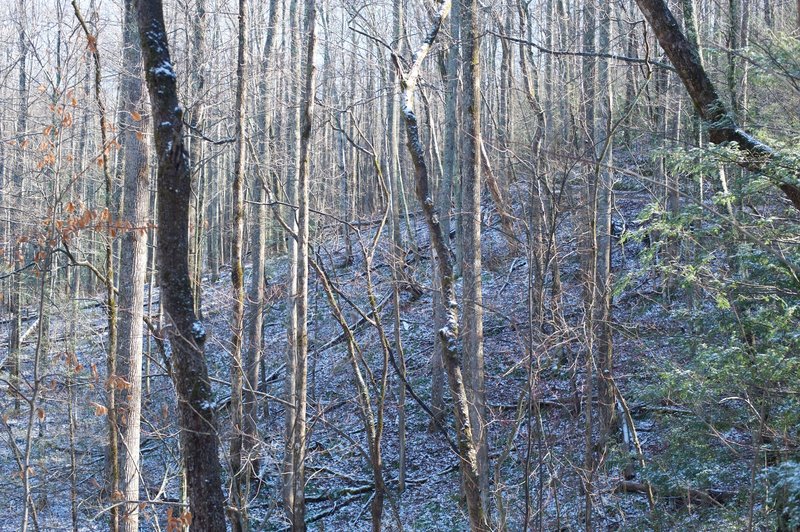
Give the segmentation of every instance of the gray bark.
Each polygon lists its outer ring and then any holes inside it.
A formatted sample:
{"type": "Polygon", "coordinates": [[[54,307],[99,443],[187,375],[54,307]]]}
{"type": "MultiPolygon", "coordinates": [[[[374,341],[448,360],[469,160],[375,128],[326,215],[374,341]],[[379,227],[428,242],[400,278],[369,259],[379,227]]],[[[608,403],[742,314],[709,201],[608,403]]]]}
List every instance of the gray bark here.
{"type": "Polygon", "coordinates": [[[463,46],[464,73],[462,99],[466,114],[461,144],[464,162],[462,184],[464,250],[462,271],[463,275],[463,337],[467,398],[470,403],[470,418],[472,429],[473,443],[477,451],[477,460],[480,495],[484,509],[488,507],[489,501],[488,471],[487,418],[485,388],[483,341],[481,233],[481,100],[480,55],[480,27],[477,0],[461,0],[461,34],[463,46]]]}
{"type": "Polygon", "coordinates": [[[134,116],[143,117],[145,101],[143,82],[142,56],[137,31],[134,1],[126,0],[124,7],[123,36],[123,60],[127,68],[123,70],[120,91],[122,107],[119,126],[124,157],[124,200],[122,210],[122,221],[128,226],[121,241],[121,264],[126,266],[119,271],[119,338],[117,350],[118,372],[129,383],[129,387],[121,389],[119,397],[120,415],[122,422],[119,426],[122,442],[121,492],[127,502],[119,528],[124,532],[139,531],[139,495],[140,456],[139,452],[141,423],[144,286],[147,269],[147,230],[149,199],[148,141],[146,136],[147,120],[135,120],[134,116]]]}

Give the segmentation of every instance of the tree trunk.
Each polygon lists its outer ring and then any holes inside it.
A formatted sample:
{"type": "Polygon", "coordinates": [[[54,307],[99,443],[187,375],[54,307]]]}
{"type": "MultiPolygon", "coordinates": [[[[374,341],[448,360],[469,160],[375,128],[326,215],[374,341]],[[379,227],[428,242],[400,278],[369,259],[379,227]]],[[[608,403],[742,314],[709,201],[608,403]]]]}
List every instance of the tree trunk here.
{"type": "MultiPolygon", "coordinates": [[[[615,396],[613,386],[613,343],[611,323],[612,317],[611,236],[611,220],[613,177],[613,143],[611,127],[613,116],[613,90],[609,74],[608,58],[600,57],[598,61],[598,119],[595,131],[595,150],[597,163],[595,192],[597,209],[596,227],[597,235],[597,278],[596,282],[599,300],[600,320],[598,325],[597,342],[600,373],[599,386],[600,419],[602,431],[601,439],[605,441],[612,431],[615,417],[615,396]]],[[[611,8],[609,4],[601,4],[598,31],[599,54],[609,54],[611,39],[611,8]]]]}
{"type": "MultiPolygon", "coordinates": [[[[759,141],[740,128],[717,92],[704,68],[696,49],[683,34],[676,20],[664,0],[635,0],[685,86],[696,109],[708,127],[709,141],[718,144],[733,142],[748,156],[736,161],[742,167],[755,172],[761,171],[777,155],[771,148],[759,141]]],[[[773,182],[780,188],[796,209],[800,211],[800,188],[796,184],[773,178],[773,182]]]]}
{"type": "Polygon", "coordinates": [[[425,151],[420,136],[419,127],[414,109],[414,95],[421,65],[450,10],[451,0],[445,0],[436,15],[434,24],[414,56],[415,60],[408,73],[403,73],[398,58],[394,57],[395,65],[401,73],[402,107],[407,137],[407,146],[414,169],[415,189],[429,230],[432,246],[436,252],[438,273],[442,284],[442,303],[445,308],[446,326],[438,331],[443,349],[443,358],[453,399],[460,464],[463,477],[471,528],[474,531],[489,531],[487,516],[480,495],[480,483],[477,451],[473,440],[467,396],[457,346],[459,323],[455,287],[454,263],[453,254],[442,231],[439,214],[433,203],[428,170],[424,155],[425,151]]]}
{"type": "Polygon", "coordinates": [[[203,324],[196,318],[188,264],[188,221],[191,186],[190,162],[184,147],[182,131],[183,112],[178,102],[175,72],[171,62],[161,0],[139,0],[137,19],[152,110],[158,166],[158,224],[157,236],[161,303],[168,325],[168,336],[172,349],[173,367],[181,430],[181,450],[186,463],[188,491],[192,525],[197,530],[222,532],[226,529],[216,427],[214,420],[211,388],[203,348],[206,336],[203,324]]]}
{"type": "Polygon", "coordinates": [[[245,119],[247,90],[248,16],[248,0],[239,0],[239,8],[236,107],[236,145],[232,196],[233,224],[231,267],[232,294],[233,304],[231,323],[231,360],[230,367],[231,389],[231,424],[230,463],[232,479],[230,496],[232,508],[231,513],[232,528],[234,532],[242,532],[248,528],[246,501],[242,496],[242,491],[249,482],[249,467],[242,463],[243,413],[242,395],[243,391],[243,365],[242,354],[245,302],[243,257],[245,209],[244,200],[246,153],[246,142],[245,119]]]}
{"type": "MultiPolygon", "coordinates": [[[[205,173],[204,166],[201,162],[204,154],[203,141],[196,134],[190,141],[190,159],[193,163],[192,180],[192,195],[189,214],[190,247],[189,256],[190,272],[195,301],[195,313],[199,316],[201,312],[200,305],[202,286],[202,251],[203,229],[201,222],[203,218],[203,177],[205,173]]],[[[192,21],[192,39],[189,54],[189,92],[194,101],[191,109],[187,114],[187,122],[198,131],[203,132],[205,124],[205,66],[207,21],[206,0],[195,0],[195,12],[192,21]]]]}
{"type": "MultiPolygon", "coordinates": [[[[251,280],[248,297],[247,342],[244,365],[245,374],[243,395],[244,427],[243,453],[253,475],[257,475],[260,466],[257,454],[258,433],[256,424],[258,416],[258,402],[256,397],[263,354],[262,343],[265,280],[264,267],[266,259],[267,219],[267,206],[263,204],[266,198],[263,190],[271,184],[256,177],[253,182],[256,220],[251,233],[251,246],[253,257],[251,280]]],[[[258,117],[258,141],[259,161],[268,176],[271,172],[268,141],[270,125],[266,107],[268,73],[272,63],[272,56],[282,7],[278,0],[271,0],[270,7],[269,25],[261,65],[262,71],[258,95],[262,105],[258,117]]]]}
{"type": "Polygon", "coordinates": [[[305,476],[307,387],[307,366],[308,346],[307,327],[308,289],[309,205],[310,149],[314,103],[316,69],[314,63],[314,58],[316,43],[316,11],[315,0],[305,0],[305,33],[307,37],[304,76],[305,84],[302,95],[303,109],[299,150],[298,195],[297,272],[297,325],[295,341],[296,354],[294,404],[295,408],[294,425],[292,429],[292,460],[293,470],[291,522],[293,531],[300,532],[305,531],[305,476]]]}
{"type": "MultiPolygon", "coordinates": [[[[458,132],[458,95],[460,63],[459,59],[460,23],[460,2],[456,2],[452,7],[450,26],[451,32],[445,72],[447,90],[445,101],[445,128],[444,169],[437,196],[437,208],[440,215],[440,223],[448,248],[450,247],[450,238],[452,207],[453,185],[461,180],[456,177],[459,167],[457,158],[458,148],[456,140],[458,132]]],[[[444,373],[443,358],[444,348],[437,333],[434,342],[434,353],[432,359],[431,407],[435,417],[430,423],[429,430],[434,432],[445,418],[444,392],[444,373]]],[[[437,331],[445,327],[447,318],[442,300],[442,282],[437,269],[434,273],[437,289],[433,295],[434,325],[437,331]]]]}
{"type": "Polygon", "coordinates": [[[462,204],[463,212],[462,216],[464,241],[463,272],[463,337],[467,398],[470,404],[470,418],[473,440],[477,453],[479,488],[483,507],[488,508],[489,498],[488,471],[487,418],[485,388],[483,341],[481,234],[481,84],[479,63],[480,53],[480,27],[477,0],[459,0],[461,4],[461,36],[463,44],[464,71],[462,101],[466,114],[461,145],[463,151],[462,204]]]}
{"type": "Polygon", "coordinates": [[[147,230],[149,198],[149,182],[147,124],[143,119],[137,123],[134,117],[144,116],[145,97],[143,87],[142,57],[136,26],[136,14],[133,0],[126,0],[124,7],[123,38],[123,60],[127,68],[123,70],[120,88],[122,107],[120,126],[121,139],[124,152],[124,201],[121,220],[131,227],[125,232],[121,244],[121,264],[126,265],[119,272],[119,339],[117,351],[118,372],[129,384],[121,389],[119,399],[120,422],[119,429],[123,445],[121,491],[126,502],[120,528],[124,532],[137,532],[139,525],[140,426],[141,422],[143,333],[142,326],[144,307],[144,284],[147,271],[147,230]]]}
{"type": "MultiPolygon", "coordinates": [[[[19,30],[19,62],[18,95],[20,100],[16,128],[16,150],[12,175],[15,196],[14,201],[16,207],[20,212],[23,204],[24,174],[24,155],[22,146],[26,135],[28,111],[28,96],[27,61],[28,42],[25,27],[26,15],[25,0],[19,0],[18,4],[19,30]]],[[[19,387],[22,313],[22,301],[21,294],[22,288],[21,273],[11,276],[11,295],[10,300],[11,326],[9,335],[10,381],[13,386],[19,387]]],[[[14,263],[17,271],[23,266],[24,258],[20,232],[21,224],[16,219],[11,224],[10,233],[14,243],[14,263]]],[[[18,414],[20,409],[20,397],[15,393],[14,404],[14,412],[18,414]]]]}
{"type": "MultiPolygon", "coordinates": [[[[288,210],[288,227],[293,234],[287,235],[289,243],[288,250],[289,274],[287,296],[287,341],[286,376],[284,380],[284,393],[288,404],[285,410],[285,432],[282,487],[284,509],[290,522],[293,522],[295,473],[294,456],[296,419],[298,414],[297,410],[296,383],[298,350],[297,341],[299,323],[297,311],[298,297],[298,242],[295,237],[298,232],[298,217],[293,207],[288,210]]],[[[290,17],[288,34],[291,41],[289,62],[291,74],[287,83],[287,98],[292,104],[287,114],[287,157],[288,161],[287,176],[287,201],[290,206],[296,205],[298,201],[300,126],[300,94],[299,81],[301,74],[301,35],[300,10],[297,0],[292,0],[289,9],[290,17]]]]}

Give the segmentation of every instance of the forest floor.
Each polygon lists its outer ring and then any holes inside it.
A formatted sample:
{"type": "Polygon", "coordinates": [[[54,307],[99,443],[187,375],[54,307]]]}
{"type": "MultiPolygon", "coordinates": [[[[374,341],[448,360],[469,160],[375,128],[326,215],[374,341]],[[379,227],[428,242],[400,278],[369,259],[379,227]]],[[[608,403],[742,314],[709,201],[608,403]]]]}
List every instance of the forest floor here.
{"type": "MultiPolygon", "coordinates": [[[[525,408],[528,377],[528,267],[524,256],[512,255],[489,215],[484,230],[484,317],[491,488],[495,520],[505,519],[508,530],[521,530],[529,490],[530,523],[543,530],[580,530],[583,522],[582,466],[584,461],[583,415],[577,408],[583,383],[582,301],[579,286],[574,232],[567,218],[560,229],[565,328],[533,348],[533,367],[540,369],[535,391],[540,402],[541,431],[534,414],[525,408]]],[[[51,300],[50,353],[33,410],[24,400],[17,415],[5,379],[0,407],[3,413],[0,467],[0,530],[19,530],[23,507],[19,456],[24,455],[29,429],[32,491],[40,530],[70,529],[72,451],[74,447],[76,504],[80,530],[106,530],[107,509],[100,503],[107,424],[103,415],[106,327],[101,295],[79,302],[77,314],[58,291],[51,300]],[[69,323],[76,322],[78,370],[69,387],[67,358],[69,323]],[[70,438],[68,408],[75,410],[76,426],[70,438]]],[[[309,301],[309,394],[308,515],[313,530],[370,530],[371,473],[366,456],[366,440],[344,342],[330,344],[342,332],[312,271],[309,301]]],[[[668,361],[679,365],[682,355],[674,339],[686,333],[664,302],[660,279],[640,266],[643,243],[614,244],[613,257],[615,276],[638,271],[614,298],[615,381],[630,408],[645,462],[671,451],[671,434],[662,430],[664,416],[674,415],[668,402],[652,403],[646,392],[668,361]]],[[[411,396],[406,397],[407,485],[404,493],[397,494],[398,436],[398,378],[392,368],[386,405],[383,461],[390,492],[383,517],[386,530],[396,530],[398,519],[405,530],[458,531],[468,529],[465,508],[459,493],[458,460],[440,431],[429,431],[430,418],[411,396]]],[[[656,520],[664,530],[734,530],[737,514],[719,501],[685,500],[677,492],[683,480],[675,479],[676,493],[660,494],[653,513],[644,494],[619,491],[627,472],[628,487],[644,481],[628,428],[617,436],[593,478],[594,527],[598,530],[649,530],[656,520]]],[[[174,389],[153,345],[143,413],[143,496],[153,502],[144,506],[143,530],[164,529],[168,508],[181,498],[174,389]]],[[[430,364],[433,348],[431,259],[424,225],[420,219],[413,234],[420,251],[407,271],[423,291],[419,299],[403,292],[401,329],[409,384],[425,404],[430,401],[430,364]]],[[[263,483],[253,487],[251,513],[255,530],[283,530],[286,525],[280,505],[279,475],[283,436],[283,408],[278,401],[265,400],[259,427],[263,442],[260,452],[263,483]]],[[[224,271],[218,280],[203,279],[203,316],[209,336],[207,352],[219,414],[221,440],[226,450],[229,431],[227,402],[230,283],[224,271]]],[[[282,397],[285,345],[285,258],[268,262],[269,294],[265,326],[266,395],[282,397]]],[[[355,262],[345,268],[341,242],[333,237],[317,250],[337,286],[366,310],[365,258],[357,253],[355,262]]],[[[383,357],[376,328],[367,325],[356,328],[356,338],[373,373],[380,375],[383,357]]],[[[371,265],[376,299],[381,302],[391,293],[390,258],[378,251],[371,265]]],[[[621,192],[617,197],[617,209],[632,229],[634,218],[648,200],[644,193],[621,192]]],[[[728,471],[716,489],[735,501],[747,470],[747,460],[728,471]]],[[[23,365],[29,384],[37,331],[33,329],[24,342],[23,365]]],[[[391,340],[393,328],[391,300],[383,307],[382,319],[391,340]]],[[[365,228],[361,239],[366,246],[375,229],[365,228]]],[[[32,328],[36,319],[32,314],[22,329],[32,328]]],[[[0,345],[7,345],[6,328],[2,327],[0,345]]],[[[452,439],[452,414],[446,421],[452,439]]],[[[34,391],[22,385],[28,398],[34,391]]],[[[352,324],[358,314],[348,312],[352,324]]]]}

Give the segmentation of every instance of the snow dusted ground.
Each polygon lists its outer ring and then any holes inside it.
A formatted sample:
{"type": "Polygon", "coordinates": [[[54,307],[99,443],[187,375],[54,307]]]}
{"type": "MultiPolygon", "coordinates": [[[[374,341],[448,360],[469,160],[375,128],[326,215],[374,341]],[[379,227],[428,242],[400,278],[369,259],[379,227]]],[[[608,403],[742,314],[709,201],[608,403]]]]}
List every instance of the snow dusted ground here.
{"type": "MultiPolygon", "coordinates": [[[[565,288],[563,305],[567,328],[562,335],[550,335],[534,346],[533,366],[541,371],[534,390],[541,401],[541,433],[535,417],[517,408],[528,381],[527,263],[524,256],[508,256],[505,239],[490,227],[484,229],[484,264],[485,346],[494,519],[504,518],[509,531],[523,529],[527,457],[532,526],[548,530],[579,530],[582,522],[581,465],[583,461],[583,422],[575,407],[583,381],[579,327],[582,317],[574,237],[567,221],[558,230],[564,244],[562,278],[565,288]]],[[[69,389],[67,356],[70,321],[75,319],[77,370],[72,377],[72,407],[75,417],[76,504],[79,530],[107,530],[107,510],[101,498],[107,425],[100,405],[105,405],[105,321],[101,294],[79,302],[77,314],[58,290],[49,304],[53,313],[49,353],[33,415],[24,399],[17,415],[4,371],[0,407],[4,417],[0,453],[0,530],[20,530],[23,507],[22,485],[16,453],[25,454],[28,419],[32,419],[30,444],[32,497],[40,530],[71,530],[71,448],[68,417],[69,389]]],[[[327,300],[312,271],[309,307],[309,393],[308,516],[315,530],[370,530],[371,473],[366,456],[366,440],[344,342],[320,350],[342,331],[329,312],[327,300]]],[[[396,493],[398,453],[397,377],[390,366],[390,389],[387,397],[383,443],[384,476],[390,489],[383,520],[385,528],[426,531],[467,530],[465,508],[459,492],[458,460],[439,431],[429,431],[429,417],[409,394],[406,399],[407,425],[407,490],[396,493]]],[[[180,500],[179,463],[174,391],[155,344],[150,345],[149,383],[143,408],[142,469],[143,530],[164,530],[169,509],[180,500]]],[[[639,296],[652,289],[652,280],[642,276],[634,287],[619,296],[616,319],[617,383],[623,393],[648,379],[647,360],[656,356],[671,356],[669,335],[678,330],[661,309],[639,296]],[[652,338],[664,338],[660,353],[652,352],[652,338]]],[[[430,360],[433,349],[431,265],[426,232],[420,221],[414,234],[421,253],[408,271],[423,290],[418,300],[403,292],[401,326],[410,386],[424,402],[430,401],[430,360]]],[[[255,530],[283,530],[286,525],[280,505],[279,472],[282,452],[283,406],[267,398],[260,418],[262,483],[251,487],[251,514],[255,530]]],[[[223,448],[227,453],[229,357],[227,353],[230,285],[226,271],[217,280],[203,279],[203,322],[209,334],[206,351],[213,379],[223,448]]],[[[622,477],[619,456],[613,456],[595,478],[597,528],[604,530],[647,530],[648,506],[644,495],[615,493],[614,487],[622,477]]],[[[264,358],[267,396],[282,396],[285,344],[285,258],[270,260],[264,358]]],[[[319,255],[336,284],[367,312],[364,257],[344,268],[341,242],[335,237],[320,239],[319,255]]],[[[355,336],[374,375],[381,374],[382,354],[376,329],[368,325],[358,328],[355,336]]],[[[644,454],[658,453],[665,444],[659,437],[657,417],[644,413],[635,417],[644,454]]],[[[371,267],[379,302],[392,291],[387,257],[378,252],[371,267]]],[[[613,249],[615,270],[635,268],[639,243],[613,249]]],[[[23,355],[24,394],[30,398],[35,331],[26,338],[23,355]]],[[[635,213],[644,203],[643,197],[628,193],[617,199],[623,212],[635,213]]],[[[391,340],[393,333],[391,302],[383,308],[382,319],[391,340]]],[[[692,513],[685,513],[682,529],[699,529],[692,513]]],[[[345,313],[353,324],[358,315],[345,305],[345,313]]],[[[371,235],[367,229],[361,239],[367,245],[371,235]]],[[[4,326],[0,345],[8,345],[4,326]]],[[[33,325],[34,317],[24,322],[24,330],[33,325]]],[[[446,423],[453,438],[451,414],[446,423]]]]}

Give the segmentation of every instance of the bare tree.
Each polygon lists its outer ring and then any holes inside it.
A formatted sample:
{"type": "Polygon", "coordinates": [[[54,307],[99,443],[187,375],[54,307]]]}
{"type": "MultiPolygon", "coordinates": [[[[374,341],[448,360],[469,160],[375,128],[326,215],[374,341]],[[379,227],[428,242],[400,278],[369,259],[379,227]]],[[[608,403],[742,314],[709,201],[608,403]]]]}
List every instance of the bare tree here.
{"type": "Polygon", "coordinates": [[[243,420],[244,416],[242,399],[244,370],[242,355],[245,305],[244,268],[243,264],[245,208],[244,200],[246,157],[246,110],[248,62],[248,0],[239,0],[238,25],[237,80],[235,112],[236,116],[236,149],[234,159],[234,174],[232,195],[233,205],[233,228],[231,272],[233,305],[231,321],[231,359],[230,363],[231,385],[231,420],[232,430],[230,448],[232,522],[234,532],[242,532],[248,528],[246,502],[242,496],[242,492],[249,481],[250,473],[248,465],[242,463],[243,420]]]}
{"type": "Polygon", "coordinates": [[[407,146],[414,168],[416,195],[422,206],[423,212],[431,237],[432,246],[436,249],[437,267],[442,289],[442,304],[445,308],[446,326],[438,331],[443,349],[443,358],[453,398],[460,461],[470,518],[471,529],[476,531],[489,530],[486,511],[481,499],[478,455],[472,433],[468,399],[457,348],[457,341],[459,332],[458,307],[455,290],[454,262],[453,255],[439,222],[440,217],[433,202],[427,166],[424,156],[425,151],[420,136],[414,105],[414,94],[423,62],[450,11],[451,1],[445,1],[440,7],[435,17],[433,25],[416,52],[414,62],[407,72],[402,69],[398,57],[394,56],[402,92],[402,108],[407,136],[407,146]]]}
{"type": "Polygon", "coordinates": [[[463,44],[464,73],[462,99],[466,114],[461,143],[464,161],[462,183],[462,217],[464,241],[463,268],[463,337],[467,398],[470,404],[470,418],[473,440],[477,453],[479,488],[483,507],[487,509],[489,501],[488,468],[487,421],[483,343],[483,316],[481,244],[481,164],[482,160],[481,115],[480,36],[480,26],[477,0],[459,0],[461,4],[461,37],[463,44]]]}
{"type": "Polygon", "coordinates": [[[178,102],[175,73],[171,61],[161,0],[138,0],[137,20],[152,111],[158,167],[158,257],[162,304],[168,324],[168,337],[172,346],[175,387],[178,394],[181,431],[181,450],[187,465],[187,479],[192,526],[199,530],[220,531],[226,530],[216,428],[214,420],[210,383],[203,348],[206,337],[205,328],[195,315],[188,265],[188,219],[191,184],[190,163],[183,142],[183,111],[178,102]]]}
{"type": "Polygon", "coordinates": [[[122,210],[122,219],[126,229],[122,239],[120,262],[126,266],[119,271],[119,340],[117,350],[118,372],[128,383],[120,389],[119,405],[121,421],[119,427],[123,444],[121,484],[121,491],[126,502],[120,526],[121,531],[132,532],[139,530],[140,428],[141,422],[143,336],[144,288],[147,266],[147,229],[149,190],[148,141],[146,135],[147,122],[144,116],[145,95],[143,84],[142,58],[136,23],[136,12],[133,0],[127,0],[124,5],[123,36],[123,51],[126,68],[122,73],[120,98],[122,103],[120,127],[121,142],[124,152],[124,202],[122,210]]]}

